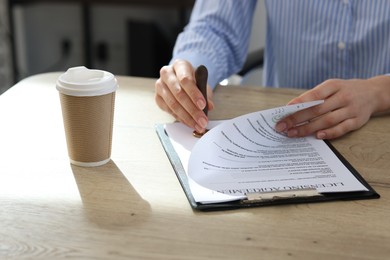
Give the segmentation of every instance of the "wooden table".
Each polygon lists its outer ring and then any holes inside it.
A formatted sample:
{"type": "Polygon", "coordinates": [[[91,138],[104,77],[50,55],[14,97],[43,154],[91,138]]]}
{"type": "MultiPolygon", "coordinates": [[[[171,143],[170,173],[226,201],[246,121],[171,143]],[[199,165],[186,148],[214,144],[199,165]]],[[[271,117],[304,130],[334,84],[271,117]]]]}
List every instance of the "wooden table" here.
{"type": "MultiPolygon", "coordinates": [[[[63,258],[86,259],[390,259],[390,117],[374,118],[363,128],[333,142],[334,146],[341,152],[382,197],[376,200],[368,200],[288,205],[214,212],[197,212],[192,210],[159,141],[154,129],[156,123],[172,122],[173,118],[158,109],[154,101],[154,79],[118,77],[120,87],[117,93],[112,160],[107,165],[96,168],[83,168],[70,165],[68,160],[58,94],[54,86],[59,73],[52,73],[34,76],[21,81],[0,97],[0,259],[56,259],[63,258]]],[[[300,92],[296,90],[232,87],[219,87],[215,92],[216,109],[209,114],[212,119],[230,118],[241,114],[284,104],[300,92]]]]}

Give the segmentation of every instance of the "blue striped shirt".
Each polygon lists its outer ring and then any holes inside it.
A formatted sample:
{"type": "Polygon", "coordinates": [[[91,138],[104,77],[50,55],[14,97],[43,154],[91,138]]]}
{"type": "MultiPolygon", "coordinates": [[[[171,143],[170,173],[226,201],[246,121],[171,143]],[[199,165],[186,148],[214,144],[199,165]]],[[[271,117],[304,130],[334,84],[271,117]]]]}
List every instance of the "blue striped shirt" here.
{"type": "MultiPolygon", "coordinates": [[[[277,87],[311,88],[327,79],[334,78],[366,78],[390,73],[390,1],[381,0],[266,0],[265,4],[267,12],[267,30],[263,85],[277,87]]],[[[223,79],[239,71],[245,60],[248,48],[253,16],[256,5],[256,0],[200,0],[195,3],[191,17],[190,22],[179,36],[175,45],[173,59],[180,58],[187,59],[195,66],[203,64],[209,68],[209,85],[214,86],[223,79]]]]}

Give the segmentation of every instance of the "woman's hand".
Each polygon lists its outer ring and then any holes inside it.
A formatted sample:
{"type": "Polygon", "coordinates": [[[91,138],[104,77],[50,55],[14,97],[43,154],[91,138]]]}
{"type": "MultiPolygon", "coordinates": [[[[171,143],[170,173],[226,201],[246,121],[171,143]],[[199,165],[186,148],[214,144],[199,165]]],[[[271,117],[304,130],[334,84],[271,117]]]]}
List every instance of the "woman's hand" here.
{"type": "Polygon", "coordinates": [[[373,114],[384,112],[390,109],[390,76],[378,76],[370,79],[358,79],[344,80],[334,79],[328,80],[298,97],[290,101],[289,104],[319,100],[324,100],[324,103],[298,112],[283,118],[276,126],[276,130],[280,132],[286,132],[289,137],[301,137],[315,134],[318,139],[334,139],[363,126],[373,114]]]}
{"type": "MultiPolygon", "coordinates": [[[[206,101],[196,85],[194,73],[194,69],[190,63],[184,60],[177,60],[171,65],[162,67],[160,71],[160,77],[155,84],[155,99],[158,106],[163,110],[169,113],[176,118],[176,120],[180,121],[199,132],[203,132],[207,125],[208,119],[203,110],[206,105],[206,101]]],[[[208,108],[209,110],[213,109],[214,105],[212,101],[212,90],[208,85],[208,108]]]]}

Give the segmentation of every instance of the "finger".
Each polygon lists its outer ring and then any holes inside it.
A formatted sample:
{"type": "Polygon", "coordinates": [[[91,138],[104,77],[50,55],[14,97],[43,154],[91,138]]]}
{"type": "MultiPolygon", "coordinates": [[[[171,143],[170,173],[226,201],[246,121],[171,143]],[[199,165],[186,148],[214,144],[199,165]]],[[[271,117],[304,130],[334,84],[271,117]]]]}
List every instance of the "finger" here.
{"type": "Polygon", "coordinates": [[[181,88],[180,83],[176,78],[175,73],[172,67],[173,66],[163,66],[160,70],[160,77],[159,81],[161,81],[161,83],[165,84],[165,86],[169,88],[172,93],[177,93],[181,91],[181,88]]]}
{"type": "MultiPolygon", "coordinates": [[[[196,122],[195,129],[200,132],[204,131],[207,125],[208,121],[207,117],[203,111],[206,105],[206,101],[203,95],[196,85],[194,74],[194,70],[192,66],[189,62],[182,60],[178,60],[174,62],[172,67],[174,71],[174,80],[178,80],[179,83],[183,91],[173,93],[175,97],[186,111],[191,115],[196,122]]],[[[176,110],[175,112],[180,116],[181,116],[176,110]]]]}
{"type": "Polygon", "coordinates": [[[174,97],[185,107],[190,104],[191,98],[188,96],[192,93],[188,90],[192,88],[196,90],[197,89],[192,74],[193,74],[193,70],[191,66],[188,62],[180,61],[176,61],[174,66],[164,66],[160,71],[160,78],[165,88],[169,90],[174,97]],[[177,98],[180,97],[180,99],[177,98]]]}
{"type": "Polygon", "coordinates": [[[305,92],[299,96],[293,99],[288,102],[289,105],[292,104],[300,103],[317,100],[323,100],[333,95],[339,90],[341,82],[341,80],[333,79],[329,79],[331,80],[327,80],[313,88],[305,92]]]}
{"type": "Polygon", "coordinates": [[[160,77],[155,83],[155,101],[159,108],[168,113],[172,114],[171,110],[168,107],[163,98],[164,88],[167,88],[160,77]]]}
{"type": "Polygon", "coordinates": [[[275,128],[277,131],[282,132],[287,130],[298,125],[328,113],[332,111],[335,111],[347,105],[346,101],[348,101],[345,97],[343,98],[344,95],[337,95],[341,88],[337,87],[333,87],[329,85],[322,84],[316,87],[316,91],[308,91],[306,95],[304,94],[298,98],[291,101],[292,103],[297,101],[302,102],[312,101],[314,97],[321,99],[325,99],[325,102],[319,105],[302,110],[295,113],[284,118],[278,122],[275,128]],[[327,87],[329,86],[329,90],[324,89],[324,86],[327,87]]]}
{"type": "MultiPolygon", "coordinates": [[[[186,92],[188,97],[191,99],[192,103],[196,105],[197,109],[202,110],[206,107],[206,101],[201,92],[197,87],[194,75],[194,69],[190,63],[184,60],[178,60],[174,62],[173,67],[176,77],[182,89],[186,92]]],[[[179,94],[179,92],[176,93],[179,94]]]]}
{"type": "Polygon", "coordinates": [[[368,122],[370,118],[371,113],[359,113],[361,112],[356,113],[353,109],[343,108],[345,109],[340,110],[340,114],[345,115],[345,119],[336,124],[332,125],[330,121],[329,126],[317,131],[316,136],[319,139],[332,139],[337,138],[347,133],[358,129],[368,122]]]}
{"type": "Polygon", "coordinates": [[[159,107],[163,110],[169,113],[174,116],[177,120],[182,122],[188,126],[195,129],[200,131],[204,129],[204,127],[198,125],[191,115],[181,105],[173,95],[167,85],[160,80],[158,80],[155,85],[156,87],[156,93],[155,100],[159,107]]]}
{"type": "Polygon", "coordinates": [[[181,121],[179,117],[168,107],[164,101],[161,96],[156,95],[155,98],[155,100],[159,107],[164,111],[172,115],[176,120],[177,121],[181,121]]]}
{"type": "Polygon", "coordinates": [[[344,135],[347,133],[352,131],[358,129],[356,122],[356,118],[350,118],[332,127],[318,131],[316,134],[316,138],[321,139],[327,139],[332,140],[330,139],[335,139],[344,135]]]}
{"type": "Polygon", "coordinates": [[[174,111],[181,120],[191,127],[195,129],[199,132],[203,132],[207,126],[208,122],[208,119],[204,112],[197,107],[192,101],[188,95],[183,91],[180,92],[175,95],[177,96],[167,95],[167,100],[165,100],[172,111],[174,111]]]}
{"type": "Polygon", "coordinates": [[[160,89],[160,95],[171,111],[178,117],[180,121],[190,124],[190,127],[194,128],[201,133],[206,128],[208,120],[207,117],[202,110],[206,104],[204,97],[197,87],[194,80],[194,71],[191,64],[182,60],[176,60],[172,66],[164,66],[160,71],[160,80],[164,83],[163,88],[160,89]],[[189,114],[196,123],[195,126],[189,123],[188,116],[189,114]],[[194,98],[194,96],[199,96],[200,99],[194,98]],[[169,89],[170,95],[168,92],[169,89]]]}
{"type": "Polygon", "coordinates": [[[297,126],[305,123],[309,121],[327,114],[330,112],[335,111],[341,108],[341,104],[336,97],[331,97],[323,103],[319,105],[302,110],[290,115],[283,118],[276,124],[275,129],[280,132],[286,131],[297,126]]]}
{"type": "MultiPolygon", "coordinates": [[[[290,137],[301,137],[310,135],[320,130],[332,128],[336,126],[349,119],[353,118],[355,122],[356,120],[355,116],[349,112],[348,108],[343,108],[330,112],[322,116],[316,118],[305,124],[297,126],[292,128],[287,131],[287,135],[290,137]]],[[[345,131],[350,131],[350,129],[345,129],[345,131]]],[[[356,123],[355,125],[357,127],[356,123]]],[[[338,129],[341,130],[343,129],[338,129]]]]}

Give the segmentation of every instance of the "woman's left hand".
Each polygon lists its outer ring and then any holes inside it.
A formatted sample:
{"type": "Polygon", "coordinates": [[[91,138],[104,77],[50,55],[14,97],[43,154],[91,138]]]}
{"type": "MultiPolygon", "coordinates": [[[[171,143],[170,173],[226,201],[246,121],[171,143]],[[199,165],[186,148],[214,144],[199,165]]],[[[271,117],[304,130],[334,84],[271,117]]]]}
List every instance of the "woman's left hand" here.
{"type": "Polygon", "coordinates": [[[288,104],[292,104],[317,100],[324,100],[324,103],[295,113],[284,118],[276,124],[276,130],[280,132],[286,132],[289,137],[301,137],[313,134],[319,139],[334,139],[363,126],[370,118],[373,114],[383,112],[390,109],[390,76],[378,76],[370,79],[356,79],[346,80],[334,79],[328,80],[308,91],[290,101],[288,104]]]}

